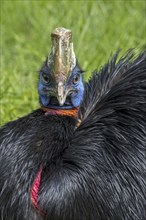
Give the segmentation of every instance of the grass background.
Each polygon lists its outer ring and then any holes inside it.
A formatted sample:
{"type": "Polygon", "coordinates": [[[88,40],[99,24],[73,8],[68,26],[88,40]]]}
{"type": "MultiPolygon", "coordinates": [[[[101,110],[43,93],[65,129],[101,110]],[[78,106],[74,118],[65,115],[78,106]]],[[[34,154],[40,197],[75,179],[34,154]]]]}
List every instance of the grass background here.
{"type": "Polygon", "coordinates": [[[50,49],[50,34],[53,29],[60,26],[63,26],[72,30],[73,34],[74,48],[79,61],[82,67],[86,72],[85,78],[87,79],[94,69],[100,68],[117,49],[121,48],[123,53],[128,49],[137,47],[137,51],[146,49],[146,4],[145,0],[140,0],[132,1],[124,0],[106,1],[102,0],[90,1],[83,0],[77,1],[41,1],[37,0],[30,1],[24,0],[18,1],[12,0],[14,1],[3,0],[1,3],[1,39],[0,43],[2,54],[1,58],[0,79],[0,91],[1,101],[0,106],[1,114],[0,123],[2,124],[6,122],[19,117],[30,112],[34,109],[38,107],[37,83],[38,75],[38,71],[50,49]]]}

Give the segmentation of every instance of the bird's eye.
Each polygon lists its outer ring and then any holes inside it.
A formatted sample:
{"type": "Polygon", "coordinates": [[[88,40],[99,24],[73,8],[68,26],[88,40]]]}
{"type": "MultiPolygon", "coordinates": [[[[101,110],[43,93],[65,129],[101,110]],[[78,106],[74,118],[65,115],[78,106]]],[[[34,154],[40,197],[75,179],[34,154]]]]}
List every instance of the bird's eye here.
{"type": "Polygon", "coordinates": [[[75,86],[79,81],[80,79],[80,75],[78,73],[75,77],[74,75],[73,81],[72,81],[75,86]]]}
{"type": "Polygon", "coordinates": [[[44,73],[43,72],[42,77],[43,81],[46,83],[48,83],[50,80],[49,76],[44,73]]]}

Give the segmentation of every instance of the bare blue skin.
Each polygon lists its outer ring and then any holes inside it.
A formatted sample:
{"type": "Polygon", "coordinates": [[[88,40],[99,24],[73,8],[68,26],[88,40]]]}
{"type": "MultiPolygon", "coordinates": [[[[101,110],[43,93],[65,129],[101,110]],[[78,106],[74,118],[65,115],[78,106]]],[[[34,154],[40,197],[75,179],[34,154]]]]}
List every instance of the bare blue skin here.
{"type": "Polygon", "coordinates": [[[41,106],[50,108],[61,109],[71,109],[75,108],[79,106],[83,98],[84,88],[82,75],[83,71],[82,71],[77,63],[76,67],[75,67],[67,80],[64,85],[65,90],[68,91],[68,97],[66,100],[66,101],[63,106],[59,106],[59,104],[57,101],[57,84],[54,77],[53,77],[51,73],[51,69],[48,66],[46,62],[40,71],[40,76],[39,80],[38,87],[39,98],[41,106]],[[56,101],[54,102],[52,102],[52,98],[53,96],[56,101]]]}

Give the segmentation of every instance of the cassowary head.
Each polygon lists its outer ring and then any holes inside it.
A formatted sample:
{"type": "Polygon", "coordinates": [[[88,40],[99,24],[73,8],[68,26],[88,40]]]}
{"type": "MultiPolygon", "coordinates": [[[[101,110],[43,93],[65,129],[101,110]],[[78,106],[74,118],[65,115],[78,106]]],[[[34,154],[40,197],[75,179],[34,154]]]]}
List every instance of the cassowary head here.
{"type": "Polygon", "coordinates": [[[51,33],[52,42],[52,46],[51,51],[44,64],[40,71],[40,75],[38,87],[40,103],[42,107],[57,109],[72,109],[78,107],[82,101],[84,89],[82,78],[82,71],[77,61],[73,48],[72,38],[72,34],[70,30],[63,28],[57,28],[51,33]]]}

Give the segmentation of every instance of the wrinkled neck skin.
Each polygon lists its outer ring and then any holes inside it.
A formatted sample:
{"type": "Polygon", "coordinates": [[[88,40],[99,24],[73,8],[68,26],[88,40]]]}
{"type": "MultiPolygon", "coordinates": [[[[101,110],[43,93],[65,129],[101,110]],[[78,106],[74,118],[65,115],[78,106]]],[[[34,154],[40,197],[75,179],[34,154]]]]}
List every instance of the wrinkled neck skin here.
{"type": "Polygon", "coordinates": [[[78,118],[78,115],[79,107],[78,107],[71,109],[58,109],[46,108],[42,106],[43,107],[41,107],[45,114],[45,116],[50,115],[56,115],[63,116],[67,116],[75,118],[78,118]]]}

